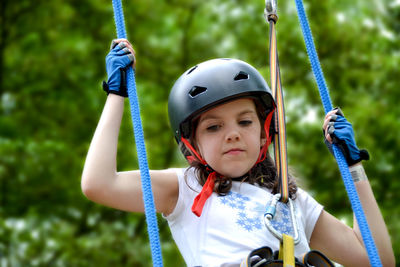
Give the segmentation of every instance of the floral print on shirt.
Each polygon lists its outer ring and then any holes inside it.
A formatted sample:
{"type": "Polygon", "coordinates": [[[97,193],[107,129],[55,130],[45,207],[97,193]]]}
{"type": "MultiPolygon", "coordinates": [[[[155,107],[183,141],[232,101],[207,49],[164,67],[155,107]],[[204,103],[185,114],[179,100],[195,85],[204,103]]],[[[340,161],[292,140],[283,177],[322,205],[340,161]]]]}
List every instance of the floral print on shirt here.
{"type": "MultiPolygon", "coordinates": [[[[220,204],[232,209],[232,211],[235,217],[236,224],[241,228],[249,232],[263,229],[264,221],[264,214],[268,205],[270,200],[268,199],[263,202],[251,201],[249,197],[239,194],[239,193],[230,191],[227,195],[218,197],[220,204]]],[[[293,236],[294,232],[292,226],[291,218],[289,208],[287,205],[281,202],[278,202],[276,208],[276,214],[274,218],[271,222],[272,225],[278,232],[287,234],[293,236]]]]}

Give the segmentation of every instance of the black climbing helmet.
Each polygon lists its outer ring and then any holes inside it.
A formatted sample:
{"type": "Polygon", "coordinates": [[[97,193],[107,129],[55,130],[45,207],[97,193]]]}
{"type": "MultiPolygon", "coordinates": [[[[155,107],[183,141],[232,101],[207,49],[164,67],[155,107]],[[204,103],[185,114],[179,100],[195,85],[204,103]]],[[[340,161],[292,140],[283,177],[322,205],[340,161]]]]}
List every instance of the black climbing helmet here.
{"type": "Polygon", "coordinates": [[[203,112],[217,105],[231,100],[248,96],[258,99],[265,109],[265,114],[269,114],[274,109],[275,105],[271,92],[267,84],[259,72],[249,64],[239,60],[233,59],[213,59],[199,64],[186,71],[175,83],[170,92],[168,103],[168,108],[170,124],[177,142],[180,143],[182,137],[189,138],[192,130],[192,119],[203,112]]]}

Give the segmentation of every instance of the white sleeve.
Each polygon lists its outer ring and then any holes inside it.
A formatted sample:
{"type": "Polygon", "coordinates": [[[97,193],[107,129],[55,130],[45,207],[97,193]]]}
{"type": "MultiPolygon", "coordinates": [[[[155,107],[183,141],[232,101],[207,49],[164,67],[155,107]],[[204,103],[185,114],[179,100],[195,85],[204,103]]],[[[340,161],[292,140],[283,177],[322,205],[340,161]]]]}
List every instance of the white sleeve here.
{"type": "Polygon", "coordinates": [[[171,224],[180,217],[191,213],[191,206],[196,195],[200,192],[202,188],[195,179],[195,174],[193,168],[184,168],[182,169],[176,169],[176,173],[178,177],[179,190],[178,199],[175,207],[173,211],[168,215],[163,217],[168,220],[171,224]]]}
{"type": "Polygon", "coordinates": [[[302,215],[304,228],[306,236],[308,243],[310,242],[311,236],[314,229],[316,223],[323,209],[323,206],[318,203],[315,199],[302,189],[298,188],[297,197],[296,201],[297,199],[302,215]]]}
{"type": "Polygon", "coordinates": [[[184,177],[185,169],[176,169],[176,173],[178,177],[178,182],[179,188],[178,199],[175,207],[173,211],[168,215],[163,217],[169,221],[172,222],[182,213],[185,208],[184,201],[184,195],[182,194],[184,190],[184,185],[185,181],[184,177]]]}

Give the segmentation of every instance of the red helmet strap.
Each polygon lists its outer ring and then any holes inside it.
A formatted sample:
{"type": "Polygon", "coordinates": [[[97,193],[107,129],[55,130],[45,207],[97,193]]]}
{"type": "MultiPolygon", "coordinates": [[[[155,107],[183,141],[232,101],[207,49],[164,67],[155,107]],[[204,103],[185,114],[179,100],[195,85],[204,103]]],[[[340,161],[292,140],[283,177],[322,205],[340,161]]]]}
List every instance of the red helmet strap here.
{"type": "Polygon", "coordinates": [[[272,141],[272,136],[270,136],[270,127],[272,119],[274,112],[274,110],[272,110],[267,116],[267,117],[264,123],[264,129],[266,137],[266,141],[262,148],[261,148],[259,156],[257,162],[254,164],[256,165],[261,162],[265,160],[268,149],[269,146],[272,141]]]}

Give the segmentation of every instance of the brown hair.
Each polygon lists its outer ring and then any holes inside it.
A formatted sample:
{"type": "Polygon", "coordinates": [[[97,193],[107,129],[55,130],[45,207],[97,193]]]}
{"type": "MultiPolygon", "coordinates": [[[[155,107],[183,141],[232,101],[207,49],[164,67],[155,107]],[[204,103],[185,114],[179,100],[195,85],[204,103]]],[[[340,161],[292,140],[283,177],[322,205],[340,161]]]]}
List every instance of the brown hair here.
{"type": "MultiPolygon", "coordinates": [[[[232,186],[232,180],[237,181],[246,182],[250,184],[257,184],[262,187],[270,189],[272,194],[279,193],[280,189],[279,180],[277,176],[277,170],[273,160],[267,151],[265,159],[252,168],[248,173],[240,177],[234,178],[217,176],[214,187],[214,191],[220,195],[224,195],[228,193],[232,186]]],[[[196,160],[190,163],[190,167],[195,169],[196,178],[199,184],[203,186],[206,182],[209,175],[213,170],[196,160]]],[[[265,134],[263,125],[266,118],[266,115],[264,109],[258,101],[254,101],[261,126],[263,134],[265,134]]],[[[289,198],[294,199],[297,191],[297,185],[295,180],[290,173],[288,179],[289,198]]],[[[180,148],[185,157],[191,156],[191,153],[181,141],[180,148]]],[[[197,120],[195,120],[192,127],[193,131],[189,141],[193,147],[194,141],[194,135],[197,124],[197,120]]],[[[185,179],[187,184],[187,177],[185,174],[185,179]]]]}

